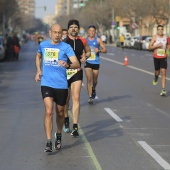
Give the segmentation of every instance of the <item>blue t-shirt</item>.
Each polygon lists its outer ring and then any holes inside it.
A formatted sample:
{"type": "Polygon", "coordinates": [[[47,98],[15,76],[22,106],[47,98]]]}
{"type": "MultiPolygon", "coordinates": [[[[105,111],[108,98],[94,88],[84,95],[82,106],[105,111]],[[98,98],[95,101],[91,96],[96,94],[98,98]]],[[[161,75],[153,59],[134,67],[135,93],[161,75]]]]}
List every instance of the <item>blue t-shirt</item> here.
{"type": "Polygon", "coordinates": [[[100,64],[100,62],[99,53],[95,53],[94,51],[94,47],[99,49],[100,47],[97,40],[97,35],[96,38],[95,36],[93,40],[89,40],[88,36],[87,38],[86,38],[89,45],[91,49],[91,55],[87,60],[88,63],[93,64],[100,64]]]}
{"type": "Polygon", "coordinates": [[[42,69],[41,86],[46,86],[58,89],[68,89],[68,86],[66,72],[66,68],[59,65],[58,62],[60,60],[67,62],[67,59],[72,56],[75,56],[75,54],[73,50],[70,45],[64,42],[60,42],[59,44],[55,45],[51,44],[50,40],[48,40],[40,43],[38,50],[38,54],[39,52],[42,56],[42,69]]]}

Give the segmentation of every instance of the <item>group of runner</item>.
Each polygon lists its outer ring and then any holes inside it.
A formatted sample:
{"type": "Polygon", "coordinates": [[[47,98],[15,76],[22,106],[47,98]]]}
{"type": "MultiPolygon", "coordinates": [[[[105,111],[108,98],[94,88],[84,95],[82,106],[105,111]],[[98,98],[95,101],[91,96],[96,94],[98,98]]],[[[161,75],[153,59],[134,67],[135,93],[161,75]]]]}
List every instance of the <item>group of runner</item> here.
{"type": "MultiPolygon", "coordinates": [[[[78,126],[80,111],[80,93],[82,85],[83,73],[82,64],[84,64],[84,68],[87,81],[87,89],[89,98],[87,103],[92,104],[96,96],[96,89],[99,72],[100,64],[100,53],[106,53],[107,50],[103,42],[100,38],[96,36],[96,27],[92,25],[88,27],[88,38],[83,38],[78,35],[80,27],[79,21],[73,19],[68,22],[68,29],[63,29],[60,24],[56,24],[52,25],[49,31],[50,36],[52,40],[47,40],[40,43],[36,56],[36,67],[37,71],[35,77],[35,81],[41,81],[41,89],[42,97],[44,102],[45,110],[45,114],[44,123],[47,141],[45,149],[45,152],[52,152],[52,139],[53,117],[53,107],[55,101],[56,121],[57,127],[57,131],[54,135],[55,139],[54,149],[60,149],[62,145],[61,141],[62,135],[63,125],[66,133],[70,133],[70,123],[68,111],[69,105],[70,95],[72,99],[72,105],[73,125],[71,133],[71,136],[75,137],[79,137],[78,126]]],[[[167,41],[166,36],[163,35],[163,28],[162,24],[157,26],[158,31],[157,35],[152,38],[149,48],[154,50],[155,77],[153,81],[153,85],[156,85],[161,69],[162,79],[162,90],[160,94],[162,96],[166,95],[165,87],[166,81],[167,57],[165,50],[167,47],[167,41]]]]}
{"type": "Polygon", "coordinates": [[[63,29],[59,24],[55,24],[50,27],[49,33],[52,40],[47,40],[40,43],[36,56],[36,67],[37,71],[35,77],[35,81],[41,81],[41,91],[44,103],[45,109],[45,114],[44,123],[47,141],[46,146],[44,152],[52,152],[52,139],[53,117],[53,107],[55,101],[56,121],[57,127],[57,131],[54,135],[55,139],[54,149],[60,149],[62,144],[61,141],[63,125],[64,125],[66,132],[70,132],[70,123],[68,111],[70,96],[72,97],[73,128],[70,135],[75,137],[79,136],[78,128],[78,124],[80,112],[80,93],[82,85],[83,75],[83,70],[81,65],[84,64],[85,69],[85,73],[87,77],[87,86],[89,98],[88,103],[92,104],[96,94],[95,88],[96,88],[100,62],[99,57],[99,53],[103,52],[103,53],[107,52],[106,48],[101,39],[96,36],[96,26],[89,26],[88,31],[89,35],[88,39],[78,36],[79,30],[80,28],[79,21],[73,19],[68,22],[68,29],[63,29]]]}

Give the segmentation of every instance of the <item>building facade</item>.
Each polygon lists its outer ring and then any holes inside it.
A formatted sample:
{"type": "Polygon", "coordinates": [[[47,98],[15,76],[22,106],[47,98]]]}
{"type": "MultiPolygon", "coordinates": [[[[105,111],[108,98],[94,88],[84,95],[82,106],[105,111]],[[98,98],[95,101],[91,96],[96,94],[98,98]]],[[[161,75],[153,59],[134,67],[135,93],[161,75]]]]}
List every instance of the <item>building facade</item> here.
{"type": "Polygon", "coordinates": [[[17,0],[18,5],[21,12],[27,15],[34,16],[35,14],[35,0],[17,0]]]}

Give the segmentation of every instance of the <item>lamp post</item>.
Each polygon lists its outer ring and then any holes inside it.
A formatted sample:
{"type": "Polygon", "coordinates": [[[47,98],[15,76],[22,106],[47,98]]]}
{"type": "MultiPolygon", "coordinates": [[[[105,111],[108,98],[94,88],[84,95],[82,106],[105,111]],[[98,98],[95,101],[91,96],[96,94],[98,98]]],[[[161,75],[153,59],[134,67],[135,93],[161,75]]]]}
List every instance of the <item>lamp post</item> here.
{"type": "Polygon", "coordinates": [[[115,15],[114,8],[112,8],[112,22],[114,22],[114,25],[112,25],[112,38],[113,36],[112,40],[114,43],[115,39],[115,15]]]}
{"type": "Polygon", "coordinates": [[[169,18],[168,22],[169,34],[170,36],[170,0],[169,1],[169,6],[168,4],[169,8],[168,7],[169,11],[168,10],[169,14],[169,18]]]}
{"type": "Polygon", "coordinates": [[[67,0],[67,15],[71,14],[70,13],[70,0],[67,0]]]}

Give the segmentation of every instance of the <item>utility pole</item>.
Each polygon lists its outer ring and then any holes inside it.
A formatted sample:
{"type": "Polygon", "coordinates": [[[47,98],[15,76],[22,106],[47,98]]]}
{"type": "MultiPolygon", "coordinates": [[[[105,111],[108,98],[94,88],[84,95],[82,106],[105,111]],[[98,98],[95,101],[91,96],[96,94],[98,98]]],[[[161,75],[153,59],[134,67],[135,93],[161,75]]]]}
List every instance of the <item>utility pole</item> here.
{"type": "Polygon", "coordinates": [[[71,14],[70,13],[70,0],[67,0],[67,15],[71,14]]]}
{"type": "Polygon", "coordinates": [[[114,22],[114,26],[112,23],[112,38],[113,36],[112,40],[114,43],[115,39],[115,15],[114,8],[112,8],[112,22],[114,22]]]}
{"type": "Polygon", "coordinates": [[[5,15],[3,13],[2,18],[2,33],[4,37],[5,31],[5,15]]]}
{"type": "Polygon", "coordinates": [[[168,10],[169,14],[169,18],[168,25],[168,31],[170,36],[170,0],[169,1],[169,6],[168,4],[169,8],[169,12],[168,10]]]}

